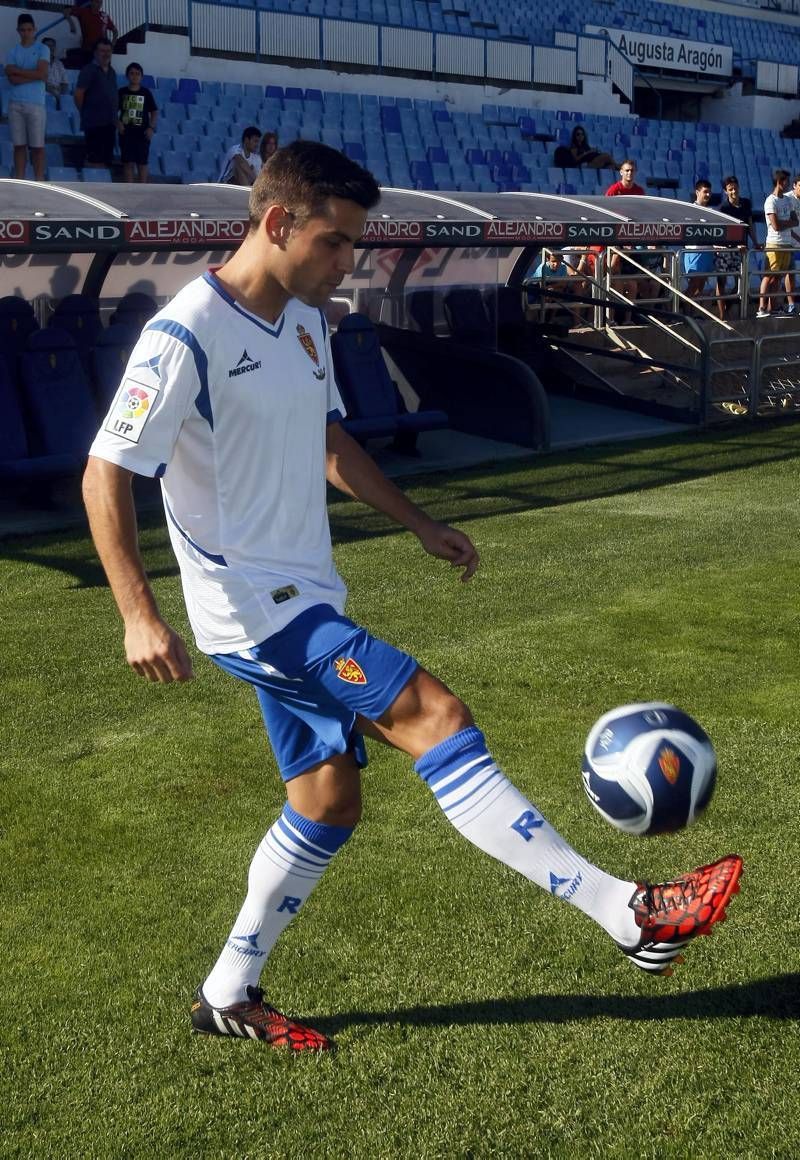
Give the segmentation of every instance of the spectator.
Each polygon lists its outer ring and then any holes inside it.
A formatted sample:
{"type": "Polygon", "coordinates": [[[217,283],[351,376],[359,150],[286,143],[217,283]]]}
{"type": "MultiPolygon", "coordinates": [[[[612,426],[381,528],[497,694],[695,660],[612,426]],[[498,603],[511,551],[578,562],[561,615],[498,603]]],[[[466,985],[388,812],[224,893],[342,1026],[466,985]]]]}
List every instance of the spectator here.
{"type": "Polygon", "coordinates": [[[278,148],[278,136],[276,132],[272,131],[266,131],[262,136],[259,150],[262,166],[268,161],[272,154],[276,152],[278,148]]]}
{"type": "Polygon", "coordinates": [[[84,133],[86,147],[84,164],[92,168],[108,168],[112,163],[115,145],[118,110],[118,89],[116,73],[111,65],[112,46],[108,40],[100,40],[95,47],[93,60],[80,71],[74,95],[75,103],[81,115],[81,127],[84,133]]]}
{"type": "Polygon", "coordinates": [[[80,51],[82,55],[81,65],[84,66],[92,62],[97,42],[103,40],[109,42],[113,48],[118,36],[118,31],[110,16],[102,7],[103,0],[86,0],[86,2],[65,8],[63,11],[72,33],[78,32],[75,22],[76,18],[80,27],[81,41],[80,51]]]}
{"type": "Polygon", "coordinates": [[[35,179],[43,182],[45,174],[45,129],[46,117],[45,98],[49,61],[49,51],[45,45],[36,41],[35,25],[32,15],[22,12],[17,19],[18,44],[12,47],[8,54],[5,72],[13,92],[8,105],[8,119],[14,155],[14,178],[24,179],[29,149],[35,179]]]}
{"type": "MultiPolygon", "coordinates": [[[[784,283],[787,296],[786,314],[797,314],[795,276],[791,270],[798,262],[798,245],[800,241],[800,235],[792,230],[792,240],[793,250],[790,267],[790,272],[785,273],[784,283]]],[[[792,199],[794,211],[800,220],[800,175],[796,175],[792,180],[792,188],[787,196],[792,199]]]]}
{"type": "Polygon", "coordinates": [[[61,95],[68,92],[69,88],[66,71],[62,62],[56,56],[56,40],[51,37],[43,37],[42,42],[49,50],[49,67],[46,85],[46,92],[51,94],[55,99],[57,108],[60,108],[60,99],[61,95]]]}
{"type": "MultiPolygon", "coordinates": [[[[694,246],[686,246],[683,256],[683,271],[687,276],[687,295],[694,300],[700,299],[703,294],[707,284],[709,275],[715,270],[715,255],[713,250],[694,246]]],[[[703,207],[709,207],[712,193],[711,183],[706,179],[698,179],[695,184],[695,198],[692,204],[703,207]]]]}
{"type": "Polygon", "coordinates": [[[757,317],[764,318],[773,313],[782,313],[781,307],[775,308],[776,288],[780,286],[781,274],[786,274],[790,268],[794,243],[793,230],[798,224],[798,215],[794,207],[794,200],[787,194],[790,172],[777,168],[774,172],[774,187],[772,193],[765,199],[764,214],[767,225],[766,243],[764,249],[767,271],[761,281],[757,317]]]}
{"type": "Polygon", "coordinates": [[[554,165],[566,168],[579,167],[583,165],[596,169],[603,168],[615,168],[615,162],[609,153],[593,149],[589,143],[585,128],[581,125],[577,125],[573,129],[569,146],[560,146],[556,148],[554,156],[554,165]]]}
{"type": "MultiPolygon", "coordinates": [[[[561,251],[544,249],[538,263],[533,272],[526,281],[532,289],[537,283],[544,303],[575,292],[574,284],[571,280],[571,271],[561,251]],[[551,295],[543,292],[543,282],[555,281],[559,282],[555,295],[551,295]]],[[[542,311],[542,320],[555,318],[564,308],[557,300],[554,305],[548,307],[542,311]]]]}
{"type": "Polygon", "coordinates": [[[139,63],[131,62],[124,73],[129,84],[120,88],[118,95],[119,107],[118,130],[124,182],[148,182],[150,143],[155,132],[158,116],[158,109],[151,91],[142,85],[143,69],[139,63]]]}
{"type": "MultiPolygon", "coordinates": [[[[749,198],[741,197],[739,183],[736,176],[732,175],[724,178],[722,185],[724,196],[719,206],[719,211],[747,226],[749,242],[754,249],[760,249],[752,220],[752,204],[749,198]]],[[[741,270],[741,257],[729,248],[719,250],[715,256],[715,269],[719,275],[716,284],[717,307],[720,318],[724,320],[728,311],[729,303],[727,299],[728,289],[728,275],[738,275],[741,270]]],[[[746,244],[739,247],[741,251],[747,248],[746,244]]]]}
{"type": "MultiPolygon", "coordinates": [[[[636,162],[632,159],[628,158],[622,161],[619,171],[620,179],[612,184],[606,191],[606,196],[640,196],[645,195],[645,189],[636,183],[634,179],[636,174],[636,162]]],[[[617,281],[619,292],[630,299],[636,299],[638,291],[638,286],[636,277],[630,277],[621,283],[617,281]]],[[[622,260],[620,255],[618,251],[611,256],[608,267],[612,280],[617,280],[620,273],[622,260]]]]}
{"type": "Polygon", "coordinates": [[[261,157],[258,151],[262,132],[255,126],[249,126],[244,129],[240,144],[231,147],[225,157],[218,182],[241,186],[252,186],[261,168],[261,157]]]}

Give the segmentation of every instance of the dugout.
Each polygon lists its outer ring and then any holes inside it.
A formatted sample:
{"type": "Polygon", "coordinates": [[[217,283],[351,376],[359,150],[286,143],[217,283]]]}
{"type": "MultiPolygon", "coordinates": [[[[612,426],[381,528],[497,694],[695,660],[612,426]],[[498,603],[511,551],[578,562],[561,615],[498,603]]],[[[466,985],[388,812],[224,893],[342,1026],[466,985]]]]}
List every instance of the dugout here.
{"type": "MultiPolygon", "coordinates": [[[[571,352],[554,365],[554,355],[574,344],[575,321],[594,316],[593,335],[605,330],[606,308],[592,304],[598,289],[584,279],[582,296],[570,284],[568,298],[555,283],[530,283],[529,276],[541,254],[551,250],[576,254],[589,247],[602,256],[617,248],[633,254],[635,246],[673,253],[682,247],[736,245],[742,240],[744,227],[716,211],[654,197],[584,198],[533,193],[467,194],[385,189],[380,204],[371,212],[352,275],[342,284],[328,312],[333,329],[345,312],[363,314],[376,329],[391,372],[403,394],[402,410],[446,412],[451,428],[542,449],[551,443],[551,392],[596,388],[605,402],[630,405],[631,399],[602,382],[576,383],[571,352]]],[[[91,343],[109,346],[108,332],[130,294],[149,297],[159,306],[206,267],[221,263],[247,233],[247,190],[221,185],[52,184],[0,179],[0,260],[4,296],[29,302],[39,329],[46,329],[57,314],[60,325],[76,299],[87,299],[98,314],[91,343]]],[[[116,384],[96,381],[98,363],[113,367],[113,359],[97,360],[94,347],[79,353],[98,409],[116,384]]],[[[693,382],[678,418],[703,419],[702,391],[693,382]]]]}

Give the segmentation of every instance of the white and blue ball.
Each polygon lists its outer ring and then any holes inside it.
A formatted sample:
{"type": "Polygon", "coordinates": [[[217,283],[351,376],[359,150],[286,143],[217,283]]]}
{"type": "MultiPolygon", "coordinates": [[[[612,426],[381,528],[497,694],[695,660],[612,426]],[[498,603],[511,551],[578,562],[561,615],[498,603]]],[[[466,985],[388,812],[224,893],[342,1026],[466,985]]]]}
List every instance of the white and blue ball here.
{"type": "Polygon", "coordinates": [[[606,713],[595,724],[587,737],[582,767],[583,787],[592,805],[614,827],[629,834],[650,835],[677,831],[692,823],[708,805],[714,791],[717,765],[714,748],[707,734],[691,716],[670,704],[653,702],[621,706],[606,713]]]}

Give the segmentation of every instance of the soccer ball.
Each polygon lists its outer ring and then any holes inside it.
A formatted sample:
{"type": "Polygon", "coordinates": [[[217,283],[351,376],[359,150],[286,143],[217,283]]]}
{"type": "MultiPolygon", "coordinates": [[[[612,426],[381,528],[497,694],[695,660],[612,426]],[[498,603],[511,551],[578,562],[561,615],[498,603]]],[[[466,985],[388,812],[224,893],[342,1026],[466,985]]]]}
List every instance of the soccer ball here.
{"type": "Polygon", "coordinates": [[[607,821],[623,832],[636,835],[649,835],[678,831],[694,821],[710,802],[716,779],[716,754],[708,735],[690,715],[669,704],[653,702],[621,706],[606,713],[595,724],[587,737],[582,767],[583,786],[590,802],[607,821]]]}

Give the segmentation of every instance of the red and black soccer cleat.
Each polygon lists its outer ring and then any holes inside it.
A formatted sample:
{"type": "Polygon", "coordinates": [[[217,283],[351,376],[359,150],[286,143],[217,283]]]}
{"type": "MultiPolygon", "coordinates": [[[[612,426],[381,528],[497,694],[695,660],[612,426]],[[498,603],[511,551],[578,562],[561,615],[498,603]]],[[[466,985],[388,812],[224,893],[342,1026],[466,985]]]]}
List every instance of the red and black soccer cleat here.
{"type": "Polygon", "coordinates": [[[727,906],[733,894],[738,893],[743,861],[738,855],[729,855],[709,865],[703,866],[672,882],[660,884],[638,883],[629,904],[642,933],[639,943],[631,947],[617,944],[636,966],[652,974],[670,975],[674,964],[682,962],[681,950],[693,937],[710,934],[714,924],[724,919],[727,906]]]}
{"type": "Polygon", "coordinates": [[[233,1036],[259,1040],[274,1048],[284,1048],[292,1052],[309,1051],[326,1051],[335,1049],[335,1043],[323,1034],[308,1026],[286,1016],[264,1001],[263,991],[259,987],[247,986],[248,999],[224,1008],[214,1008],[205,1000],[201,987],[197,990],[191,1012],[193,1031],[203,1034],[233,1036]]]}

